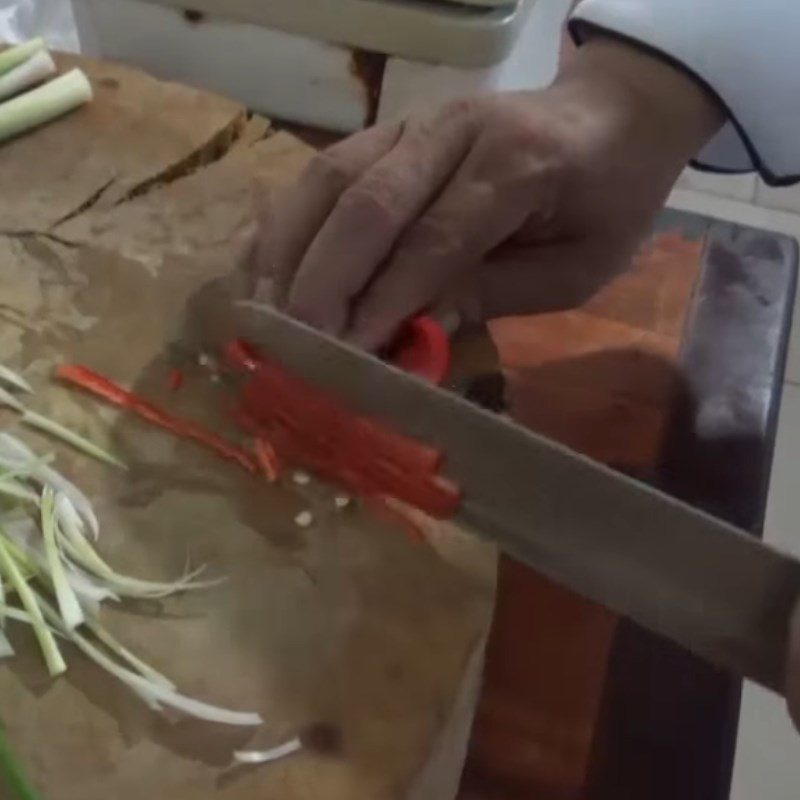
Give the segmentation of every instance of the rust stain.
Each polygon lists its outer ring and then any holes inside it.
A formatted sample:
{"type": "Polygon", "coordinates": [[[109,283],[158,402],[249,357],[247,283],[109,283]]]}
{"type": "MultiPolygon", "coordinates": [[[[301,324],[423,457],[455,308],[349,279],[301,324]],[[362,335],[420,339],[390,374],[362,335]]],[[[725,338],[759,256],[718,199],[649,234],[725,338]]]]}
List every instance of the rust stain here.
{"type": "Polygon", "coordinates": [[[384,72],[387,58],[385,54],[355,48],[352,52],[349,67],[351,73],[363,86],[367,103],[366,125],[372,125],[376,121],[384,72]]]}

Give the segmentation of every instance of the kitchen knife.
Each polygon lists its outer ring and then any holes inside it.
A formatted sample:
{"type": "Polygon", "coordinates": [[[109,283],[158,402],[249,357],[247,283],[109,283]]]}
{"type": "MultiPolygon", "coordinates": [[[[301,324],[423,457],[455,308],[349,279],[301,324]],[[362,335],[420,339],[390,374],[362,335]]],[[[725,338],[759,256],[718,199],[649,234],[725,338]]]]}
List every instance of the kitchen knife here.
{"type": "Polygon", "coordinates": [[[716,664],[780,692],[783,688],[790,614],[800,595],[800,563],[728,524],[594,462],[509,421],[473,406],[463,399],[420,380],[263,305],[238,302],[234,315],[237,333],[311,383],[340,397],[355,409],[385,421],[402,432],[441,447],[446,454],[445,473],[461,485],[464,500],[456,520],[497,544],[501,549],[559,583],[671,639],[716,664]]]}

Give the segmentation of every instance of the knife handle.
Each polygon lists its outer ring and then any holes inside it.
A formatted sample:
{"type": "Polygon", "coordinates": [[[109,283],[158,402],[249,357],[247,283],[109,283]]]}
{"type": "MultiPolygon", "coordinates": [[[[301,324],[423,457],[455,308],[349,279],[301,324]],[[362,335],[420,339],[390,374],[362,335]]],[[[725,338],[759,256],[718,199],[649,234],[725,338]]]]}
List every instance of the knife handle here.
{"type": "Polygon", "coordinates": [[[438,385],[443,383],[449,374],[452,356],[449,335],[444,324],[432,316],[422,315],[411,319],[403,328],[388,353],[388,360],[400,369],[438,385]]]}

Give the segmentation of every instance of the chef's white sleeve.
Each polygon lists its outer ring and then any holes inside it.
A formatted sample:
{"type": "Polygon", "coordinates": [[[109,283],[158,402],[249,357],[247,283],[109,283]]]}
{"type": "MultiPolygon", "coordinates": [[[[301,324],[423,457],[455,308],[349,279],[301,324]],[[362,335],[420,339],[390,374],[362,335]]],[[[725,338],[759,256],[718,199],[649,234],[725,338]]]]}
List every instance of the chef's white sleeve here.
{"type": "Polygon", "coordinates": [[[687,70],[718,97],[726,109],[730,120],[695,160],[695,166],[719,172],[739,172],[757,169],[770,185],[783,185],[800,181],[800,0],[581,0],[570,19],[570,31],[579,44],[597,31],[618,35],[687,70]]]}

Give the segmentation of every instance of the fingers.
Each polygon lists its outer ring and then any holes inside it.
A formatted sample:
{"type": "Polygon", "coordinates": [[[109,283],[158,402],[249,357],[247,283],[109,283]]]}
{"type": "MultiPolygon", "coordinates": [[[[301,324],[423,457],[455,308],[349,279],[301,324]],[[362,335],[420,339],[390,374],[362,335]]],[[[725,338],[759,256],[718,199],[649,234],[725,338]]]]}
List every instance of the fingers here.
{"type": "Polygon", "coordinates": [[[412,315],[446,297],[459,296],[467,282],[473,280],[477,268],[486,253],[513,233],[522,224],[531,204],[522,204],[489,179],[483,179],[473,160],[467,159],[461,169],[429,211],[405,233],[388,263],[359,298],[347,337],[355,345],[372,350],[378,349],[389,341],[400,325],[412,315]]]}
{"type": "Polygon", "coordinates": [[[305,254],[294,279],[289,298],[288,312],[335,335],[343,333],[348,321],[351,301],[361,293],[390,254],[402,233],[424,210],[456,171],[469,150],[472,140],[472,130],[466,113],[443,113],[430,122],[408,123],[394,148],[366,171],[342,194],[305,254]]]}
{"type": "Polygon", "coordinates": [[[260,234],[256,268],[259,272],[271,275],[274,281],[276,302],[284,303],[288,295],[294,274],[304,254],[343,191],[374,163],[391,150],[400,132],[399,123],[372,128],[355,135],[321,153],[309,164],[300,180],[293,186],[273,198],[260,234]]]}

